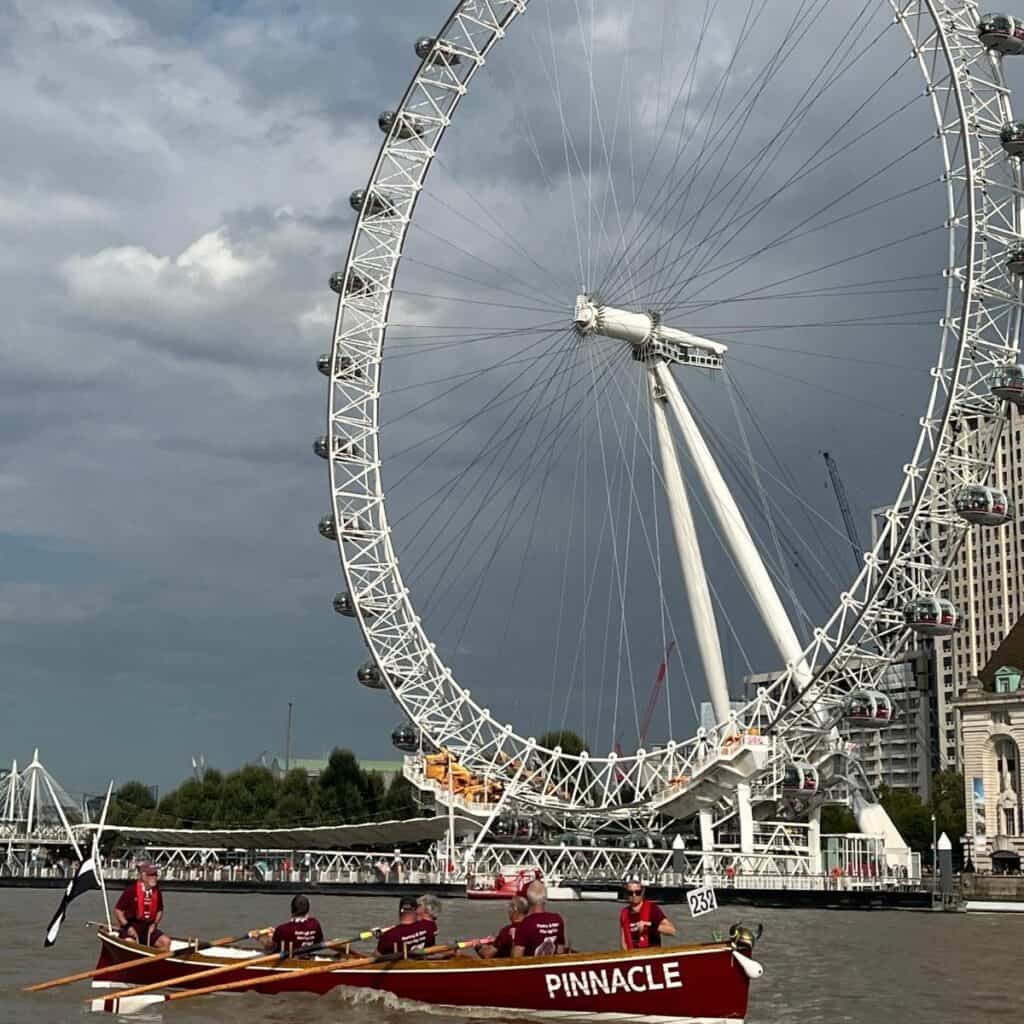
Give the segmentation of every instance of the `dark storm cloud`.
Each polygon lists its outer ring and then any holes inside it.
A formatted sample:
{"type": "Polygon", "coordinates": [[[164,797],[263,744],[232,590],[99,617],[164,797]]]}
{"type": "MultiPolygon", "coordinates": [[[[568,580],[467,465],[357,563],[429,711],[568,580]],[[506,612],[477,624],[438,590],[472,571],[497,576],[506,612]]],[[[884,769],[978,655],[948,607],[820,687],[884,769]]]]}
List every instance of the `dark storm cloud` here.
{"type": "MultiPolygon", "coordinates": [[[[328,345],[336,303],[325,282],[342,258],[353,221],[346,195],[364,182],[380,140],[375,116],[396,103],[415,64],[412,43],[448,15],[448,2],[308,3],[289,11],[271,2],[14,4],[0,14],[0,131],[11,141],[0,164],[0,299],[5,307],[0,385],[0,496],[6,513],[0,536],[0,633],[15,707],[0,729],[0,755],[25,757],[34,743],[69,788],[99,789],[110,775],[173,783],[196,752],[225,768],[282,742],[285,703],[295,699],[298,752],[315,754],[341,742],[368,756],[389,756],[386,737],[398,710],[352,680],[364,653],[354,627],[332,614],[329,598],[341,585],[334,549],[314,529],[328,502],[324,473],[309,444],[323,430],[325,385],[313,362],[328,345]]],[[[584,150],[569,160],[544,65],[552,39],[564,55],[560,83],[569,112],[584,119],[590,91],[571,4],[552,6],[551,34],[541,4],[489,64],[447,138],[412,232],[392,321],[396,354],[427,339],[565,320],[579,282],[569,183],[580,187],[584,150]]],[[[386,363],[388,479],[408,478],[391,499],[398,547],[429,566],[430,549],[461,540],[454,571],[443,574],[449,554],[414,576],[417,592],[449,594],[430,613],[480,699],[538,731],[545,727],[554,668],[532,645],[556,617],[558,581],[577,448],[559,452],[511,636],[505,612],[521,568],[513,545],[487,548],[485,529],[501,521],[492,509],[472,522],[473,494],[434,514],[426,498],[479,450],[498,413],[457,436],[420,470],[418,441],[473,414],[481,397],[445,382],[514,347],[499,340],[386,363]],[[480,580],[487,589],[468,631],[460,627],[480,580]]],[[[678,106],[664,138],[651,108],[668,109],[684,80],[696,33],[676,10],[668,24],[675,47],[660,68],[658,4],[638,3],[632,30],[621,34],[628,4],[595,31],[609,58],[595,70],[594,92],[636,134],[636,151],[608,145],[617,182],[652,163],[638,218],[668,247],[683,217],[668,204],[684,182],[705,195],[749,165],[758,175],[748,193],[742,176],[694,226],[694,239],[714,232],[721,205],[734,195],[741,211],[768,194],[827,137],[847,79],[826,95],[774,161],[752,159],[772,142],[772,107],[784,86],[747,108],[744,92],[799,4],[771,4],[775,16],[747,41],[724,109],[748,110],[734,155],[729,131],[708,141],[700,117],[731,54],[747,5],[733,5],[709,30],[689,107],[678,106]]],[[[884,376],[872,359],[903,361],[889,334],[736,333],[734,352],[767,368],[736,370],[780,452],[797,464],[797,488],[835,518],[817,466],[817,448],[863,430],[863,452],[847,444],[842,466],[861,513],[879,498],[877,461],[895,429],[884,415],[837,401],[831,387],[896,407],[927,379],[884,376]],[[814,363],[788,350],[830,344],[865,355],[866,365],[814,363]],[[759,340],[787,350],[757,355],[759,340]]],[[[728,262],[858,183],[914,126],[892,124],[781,198],[716,258],[728,262]]],[[[754,289],[869,244],[872,228],[861,219],[777,249],[708,289],[713,296],[754,289]]],[[[795,316],[784,301],[777,308],[733,306],[700,314],[706,329],[795,316]]],[[[826,297],[799,310],[810,321],[864,314],[864,299],[826,297]]],[[[594,731],[613,698],[575,690],[568,715],[594,731]]],[[[785,78],[793,90],[816,71],[822,55],[806,44],[794,50],[785,78]]],[[[692,382],[702,410],[735,433],[724,392],[692,382]]],[[[906,59],[897,43],[848,75],[857,84],[906,59]]],[[[907,202],[884,210],[888,237],[923,216],[907,202]]],[[[913,272],[882,257],[856,270],[863,278],[913,272]]],[[[528,411],[531,363],[495,376],[492,390],[519,377],[528,411]]],[[[514,492],[516,459],[504,467],[491,464],[504,501],[514,492]]],[[[593,243],[607,262],[619,235],[615,227],[593,243]]],[[[604,601],[614,582],[604,561],[593,583],[604,601]]],[[[916,391],[900,442],[909,438],[922,401],[916,391]]],[[[592,508],[589,544],[595,547],[605,510],[592,508]]],[[[651,578],[637,535],[637,586],[651,578]]],[[[661,278],[666,300],[692,294],[661,278]]],[[[515,538],[525,545],[532,518],[525,514],[515,538]]],[[[612,199],[600,174],[593,182],[602,203],[612,199]]],[[[668,593],[683,624],[677,583],[668,593]]],[[[922,346],[904,358],[920,366],[922,346]]]]}

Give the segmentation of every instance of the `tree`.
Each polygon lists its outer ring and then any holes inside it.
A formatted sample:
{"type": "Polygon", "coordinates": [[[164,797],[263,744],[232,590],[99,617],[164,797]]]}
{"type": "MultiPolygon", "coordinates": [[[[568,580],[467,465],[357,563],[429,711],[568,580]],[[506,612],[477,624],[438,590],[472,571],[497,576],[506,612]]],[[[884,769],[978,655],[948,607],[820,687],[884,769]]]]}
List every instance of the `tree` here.
{"type": "Polygon", "coordinates": [[[918,795],[911,790],[881,786],[878,791],[879,800],[908,845],[917,852],[930,855],[932,837],[931,812],[924,804],[918,795]]]}
{"type": "Polygon", "coordinates": [[[563,753],[573,756],[577,756],[584,751],[589,751],[589,747],[586,741],[573,731],[563,729],[563,730],[545,732],[538,740],[539,746],[548,748],[561,747],[563,753]]]}
{"type": "Polygon", "coordinates": [[[964,782],[963,775],[949,770],[936,773],[932,778],[932,793],[930,808],[936,819],[936,829],[938,834],[945,832],[952,843],[954,863],[959,866],[962,859],[963,849],[959,839],[966,833],[967,825],[964,782]]]}
{"type": "Polygon", "coordinates": [[[848,807],[836,805],[829,805],[822,808],[820,830],[822,834],[840,834],[853,833],[858,831],[856,820],[852,812],[848,807]]]}
{"type": "Polygon", "coordinates": [[[225,776],[213,822],[215,825],[232,826],[260,826],[265,823],[276,803],[278,786],[271,772],[266,768],[248,764],[238,771],[225,776]]]}
{"type": "Polygon", "coordinates": [[[392,780],[385,794],[383,808],[387,819],[401,820],[420,816],[421,812],[416,802],[414,789],[411,783],[400,774],[396,774],[392,780]]]}
{"type": "Polygon", "coordinates": [[[156,804],[151,789],[140,781],[133,780],[123,784],[114,793],[108,813],[108,822],[112,825],[127,825],[138,824],[138,818],[145,812],[154,810],[156,804]]]}
{"type": "Polygon", "coordinates": [[[314,792],[306,772],[301,769],[291,769],[280,782],[276,802],[270,817],[273,827],[286,827],[309,822],[314,814],[314,792]]]}

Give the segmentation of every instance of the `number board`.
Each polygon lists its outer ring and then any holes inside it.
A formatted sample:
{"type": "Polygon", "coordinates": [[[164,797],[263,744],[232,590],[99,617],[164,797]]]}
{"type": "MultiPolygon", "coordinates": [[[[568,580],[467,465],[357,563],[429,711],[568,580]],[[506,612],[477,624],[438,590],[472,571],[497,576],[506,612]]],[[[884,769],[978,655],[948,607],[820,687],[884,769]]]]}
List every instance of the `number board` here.
{"type": "Polygon", "coordinates": [[[687,894],[687,900],[691,916],[696,918],[719,909],[713,888],[707,886],[690,890],[687,894]]]}

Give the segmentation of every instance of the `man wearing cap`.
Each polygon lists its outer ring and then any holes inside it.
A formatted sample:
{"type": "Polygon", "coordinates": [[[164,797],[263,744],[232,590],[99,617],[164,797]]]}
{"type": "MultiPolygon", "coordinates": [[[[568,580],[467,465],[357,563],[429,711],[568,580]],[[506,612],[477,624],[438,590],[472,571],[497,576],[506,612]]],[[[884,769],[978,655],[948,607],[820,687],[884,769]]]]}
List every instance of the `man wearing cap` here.
{"type": "Polygon", "coordinates": [[[674,936],[677,932],[675,926],[667,917],[657,903],[644,899],[645,887],[639,879],[633,878],[626,882],[627,906],[623,908],[620,914],[620,945],[622,950],[660,946],[662,935],[674,936]]]}
{"type": "Polygon", "coordinates": [[[432,917],[422,912],[420,902],[413,896],[404,896],[400,899],[399,912],[399,923],[381,934],[377,949],[379,954],[392,954],[397,953],[406,957],[411,950],[435,944],[437,926],[432,917]]]}
{"type": "Polygon", "coordinates": [[[139,878],[123,891],[114,909],[114,915],[118,925],[120,936],[161,950],[169,950],[171,943],[170,938],[162,933],[157,927],[162,919],[164,910],[162,895],[158,887],[158,872],[154,863],[146,862],[138,867],[139,878]]]}

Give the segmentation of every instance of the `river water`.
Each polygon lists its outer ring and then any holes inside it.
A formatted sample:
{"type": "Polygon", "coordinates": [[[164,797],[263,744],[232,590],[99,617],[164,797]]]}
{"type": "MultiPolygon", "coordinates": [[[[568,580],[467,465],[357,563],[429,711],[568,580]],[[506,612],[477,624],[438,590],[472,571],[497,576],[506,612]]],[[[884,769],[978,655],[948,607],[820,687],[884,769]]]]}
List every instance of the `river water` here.
{"type": "MultiPolygon", "coordinates": [[[[981,1024],[1017,1019],[1021,1011],[1020,951],[1024,946],[1024,915],[969,915],[885,911],[859,912],[723,909],[692,922],[682,905],[667,908],[684,941],[703,941],[742,916],[749,923],[762,920],[766,930],[756,953],[767,969],[764,977],[752,985],[748,1021],[757,1024],[981,1024]]],[[[43,931],[60,897],[57,891],[0,890],[0,933],[3,943],[0,978],[0,1024],[82,1024],[89,990],[84,983],[32,995],[20,992],[23,985],[95,966],[97,943],[85,921],[103,916],[98,893],[78,899],[55,947],[41,949],[43,931]]],[[[338,992],[322,997],[241,995],[204,997],[121,1019],[142,1024],[355,1024],[452,1024],[473,1019],[356,1002],[338,992]]],[[[166,925],[171,934],[217,937],[275,923],[287,917],[287,896],[169,893],[166,925]]],[[[345,936],[366,927],[390,923],[398,907],[396,898],[315,896],[313,909],[328,936],[345,936]]],[[[566,918],[569,941],[579,949],[609,949],[615,946],[618,906],[607,903],[556,904],[566,918]]],[[[440,939],[464,938],[490,933],[503,923],[503,907],[447,899],[441,921],[440,939]]]]}

